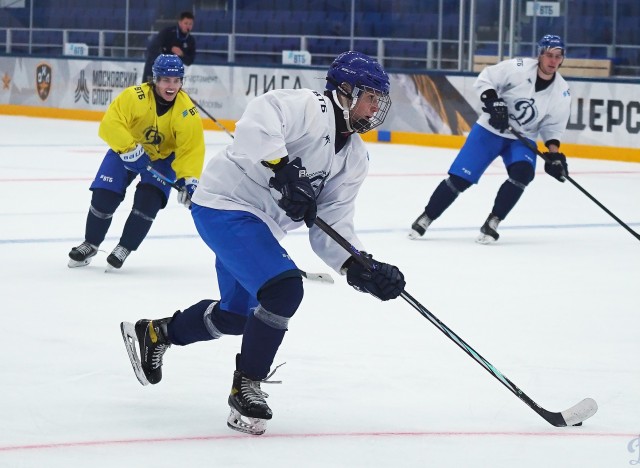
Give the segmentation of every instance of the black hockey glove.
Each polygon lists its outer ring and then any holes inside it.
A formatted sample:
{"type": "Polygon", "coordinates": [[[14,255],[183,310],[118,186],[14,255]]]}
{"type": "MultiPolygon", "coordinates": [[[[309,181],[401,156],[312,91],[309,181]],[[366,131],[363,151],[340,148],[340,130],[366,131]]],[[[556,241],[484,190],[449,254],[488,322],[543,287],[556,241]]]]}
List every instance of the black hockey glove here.
{"type": "Polygon", "coordinates": [[[312,186],[307,176],[305,167],[303,166],[299,157],[287,164],[274,170],[275,174],[269,181],[269,186],[280,192],[282,196],[278,204],[293,221],[304,221],[307,226],[311,227],[314,223],[317,213],[316,197],[312,186]]]}
{"type": "Polygon", "coordinates": [[[543,154],[545,162],[544,168],[546,173],[553,177],[563,183],[568,175],[568,167],[565,155],[559,152],[554,153],[552,152],[547,152],[543,154]]]}
{"type": "Polygon", "coordinates": [[[361,252],[363,256],[367,257],[372,265],[370,270],[366,268],[352,258],[345,263],[347,280],[348,284],[355,288],[356,290],[369,293],[374,296],[383,301],[397,298],[404,289],[405,283],[404,276],[397,267],[389,264],[379,262],[373,259],[371,255],[365,252],[361,252]]]}
{"type": "Polygon", "coordinates": [[[496,99],[488,99],[484,102],[485,106],[481,109],[489,114],[490,114],[489,124],[502,133],[509,127],[509,122],[508,109],[507,105],[503,99],[498,98],[496,99]]]}

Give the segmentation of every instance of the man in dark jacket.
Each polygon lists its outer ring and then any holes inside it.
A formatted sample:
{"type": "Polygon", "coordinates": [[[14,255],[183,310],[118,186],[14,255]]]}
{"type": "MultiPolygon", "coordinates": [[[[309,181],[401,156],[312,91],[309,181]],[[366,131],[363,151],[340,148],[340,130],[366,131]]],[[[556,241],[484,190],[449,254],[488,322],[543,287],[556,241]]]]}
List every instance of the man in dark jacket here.
{"type": "Polygon", "coordinates": [[[143,81],[152,81],[152,66],[156,58],[161,54],[174,54],[181,58],[184,65],[191,65],[195,58],[196,48],[195,39],[190,33],[193,28],[194,22],[194,16],[190,11],[181,12],[177,25],[168,27],[160,31],[150,42],[147,49],[145,66],[143,74],[143,81]]]}

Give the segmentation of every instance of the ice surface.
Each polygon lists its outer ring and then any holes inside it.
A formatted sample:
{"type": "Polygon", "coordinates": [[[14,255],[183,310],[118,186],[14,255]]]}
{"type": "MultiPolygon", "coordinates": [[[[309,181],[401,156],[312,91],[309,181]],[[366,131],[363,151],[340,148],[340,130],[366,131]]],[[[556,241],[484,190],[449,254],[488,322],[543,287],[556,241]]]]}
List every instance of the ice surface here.
{"type": "MultiPolygon", "coordinates": [[[[489,169],[478,186],[466,191],[420,240],[410,242],[405,235],[456,155],[452,150],[370,143],[371,171],[358,200],[356,222],[361,239],[376,258],[399,265],[408,280],[406,290],[545,409],[561,412],[588,396],[597,400],[600,410],[581,427],[555,428],[545,422],[403,300],[383,303],[353,290],[334,271],[335,285],[306,282],[304,303],[293,319],[275,363],[286,362],[276,375],[284,384],[266,387],[274,416],[264,436],[250,437],[226,428],[227,402],[239,337],[169,349],[165,356],[164,379],[158,386],[141,387],[132,372],[119,331],[119,321],[165,317],[202,299],[218,297],[212,254],[197,236],[188,211],[173,198],[157,219],[142,247],[130,256],[122,270],[105,274],[106,256],[116,244],[133,198],[131,192],[115,216],[108,236],[90,267],[67,269],[68,249],[82,241],[90,194],[88,187],[107,148],[97,136],[97,123],[0,116],[0,286],[3,298],[0,373],[0,466],[5,467],[408,467],[623,467],[640,459],[639,242],[570,183],[561,184],[544,174],[540,163],[536,178],[510,216],[500,225],[501,241],[485,247],[474,242],[506,173],[499,159],[489,169]]],[[[572,177],[636,231],[640,229],[640,164],[580,159],[568,156],[572,177]]],[[[304,230],[291,233],[283,242],[300,267],[313,273],[330,271],[311,251],[304,230]]],[[[223,132],[206,132],[207,158],[230,140],[223,132]]]]}

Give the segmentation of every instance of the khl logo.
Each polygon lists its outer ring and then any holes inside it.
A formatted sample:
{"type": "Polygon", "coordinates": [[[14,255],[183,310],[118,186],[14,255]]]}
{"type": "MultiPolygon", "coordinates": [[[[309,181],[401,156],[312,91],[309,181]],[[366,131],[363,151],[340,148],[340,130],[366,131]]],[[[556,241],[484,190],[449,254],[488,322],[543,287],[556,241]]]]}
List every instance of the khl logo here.
{"type": "Polygon", "coordinates": [[[39,63],[36,68],[36,88],[38,95],[42,101],[46,101],[49,95],[51,89],[52,83],[52,70],[51,66],[45,63],[39,63]]]}

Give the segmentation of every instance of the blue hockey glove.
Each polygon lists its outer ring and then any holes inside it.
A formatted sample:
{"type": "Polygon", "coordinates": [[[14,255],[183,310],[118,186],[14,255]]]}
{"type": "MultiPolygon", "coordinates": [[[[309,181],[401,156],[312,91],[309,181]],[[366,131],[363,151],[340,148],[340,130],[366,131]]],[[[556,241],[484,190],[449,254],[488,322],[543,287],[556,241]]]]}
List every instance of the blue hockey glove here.
{"type": "Polygon", "coordinates": [[[194,192],[197,187],[199,182],[197,178],[191,177],[178,179],[175,184],[179,187],[177,198],[178,202],[184,205],[185,207],[190,208],[191,204],[191,198],[194,192]]]}
{"type": "Polygon", "coordinates": [[[489,99],[484,102],[485,106],[482,110],[490,114],[489,124],[502,133],[509,127],[509,122],[508,109],[507,105],[503,99],[498,98],[496,99],[489,99]]]}
{"type": "Polygon", "coordinates": [[[149,157],[144,150],[141,144],[137,144],[135,148],[129,152],[118,154],[123,161],[126,169],[130,171],[139,173],[145,170],[150,163],[151,162],[149,157]]]}
{"type": "Polygon", "coordinates": [[[376,261],[371,255],[361,251],[362,255],[368,258],[372,266],[371,270],[366,268],[352,258],[345,263],[346,268],[347,282],[358,291],[370,293],[372,295],[383,301],[397,298],[404,289],[405,284],[404,276],[397,267],[389,264],[376,261]]]}
{"type": "Polygon", "coordinates": [[[547,152],[543,154],[545,162],[544,168],[546,173],[553,177],[563,183],[568,175],[568,167],[564,153],[554,152],[547,152]]]}
{"type": "Polygon", "coordinates": [[[278,204],[293,221],[304,221],[309,228],[313,225],[317,214],[316,195],[307,175],[305,167],[303,166],[299,157],[283,166],[274,169],[274,177],[270,178],[269,182],[269,186],[280,192],[282,196],[278,204]]]}

